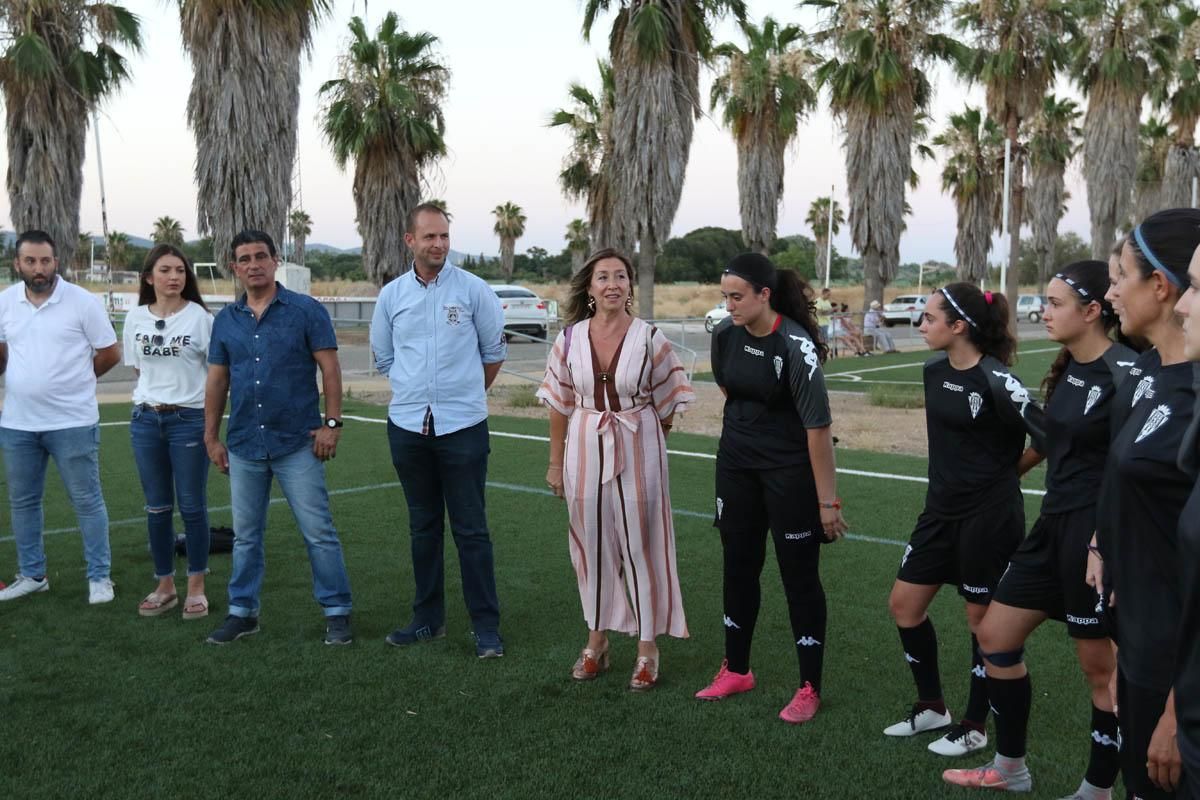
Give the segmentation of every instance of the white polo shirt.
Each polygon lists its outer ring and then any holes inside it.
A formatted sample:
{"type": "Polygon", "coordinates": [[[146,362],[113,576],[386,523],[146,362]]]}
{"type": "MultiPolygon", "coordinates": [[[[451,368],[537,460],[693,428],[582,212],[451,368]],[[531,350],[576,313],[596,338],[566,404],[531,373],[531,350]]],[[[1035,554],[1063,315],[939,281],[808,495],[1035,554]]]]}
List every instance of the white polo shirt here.
{"type": "Polygon", "coordinates": [[[12,429],[37,432],[95,425],[99,420],[93,359],[96,351],[117,343],[116,335],[99,298],[60,277],[50,297],[38,308],[27,300],[25,283],[20,282],[0,292],[0,339],[6,343],[8,352],[3,408],[0,412],[0,426],[12,429]]]}

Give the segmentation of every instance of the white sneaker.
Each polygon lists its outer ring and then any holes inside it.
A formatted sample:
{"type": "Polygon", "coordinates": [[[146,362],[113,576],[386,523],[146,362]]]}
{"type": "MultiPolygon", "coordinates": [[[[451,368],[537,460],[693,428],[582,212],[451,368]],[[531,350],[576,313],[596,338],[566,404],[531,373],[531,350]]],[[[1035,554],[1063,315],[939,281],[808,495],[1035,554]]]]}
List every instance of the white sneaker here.
{"type": "Polygon", "coordinates": [[[16,599],[30,594],[49,591],[48,577],[36,579],[17,574],[12,584],[0,591],[0,601],[6,601],[16,599]]]}
{"type": "Polygon", "coordinates": [[[884,729],[884,734],[889,736],[902,737],[911,736],[921,732],[945,728],[951,726],[952,718],[948,710],[944,713],[939,713],[931,709],[918,710],[915,704],[907,718],[884,729]]]}
{"type": "Polygon", "coordinates": [[[114,600],[114,583],[109,579],[103,579],[98,581],[89,581],[89,604],[94,605],[106,603],[110,602],[114,600]]]}
{"type": "Polygon", "coordinates": [[[986,734],[965,726],[960,723],[949,730],[944,736],[928,745],[928,749],[932,752],[943,756],[954,757],[962,756],[987,746],[988,739],[986,734]]]}

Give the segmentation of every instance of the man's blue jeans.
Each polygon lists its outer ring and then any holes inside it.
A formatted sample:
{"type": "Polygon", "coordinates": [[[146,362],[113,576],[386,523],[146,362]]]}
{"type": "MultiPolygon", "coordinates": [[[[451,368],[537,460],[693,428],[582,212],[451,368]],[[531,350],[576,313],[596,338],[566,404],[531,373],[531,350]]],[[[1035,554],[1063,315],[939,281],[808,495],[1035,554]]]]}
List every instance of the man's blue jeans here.
{"type": "Polygon", "coordinates": [[[393,464],[403,488],[409,511],[415,590],[413,623],[441,627],[445,620],[444,577],[444,519],[448,511],[452,533],[458,552],[464,598],[475,632],[498,631],[499,607],[494,574],[493,549],[488,530],[484,494],[490,445],[486,421],[448,435],[426,436],[399,428],[389,420],[387,428],[393,464]]]}
{"type": "Polygon", "coordinates": [[[326,616],[348,615],[351,611],[351,594],[341,546],[332,522],[326,485],[324,464],[313,454],[311,447],[306,446],[290,454],[264,460],[242,459],[229,452],[229,462],[233,523],[235,534],[232,572],[228,587],[230,615],[241,617],[257,617],[260,609],[259,597],[265,570],[264,540],[272,479],[277,478],[306,544],[312,572],[314,596],[326,616]]]}
{"type": "Polygon", "coordinates": [[[188,576],[207,572],[210,543],[210,533],[206,496],[209,460],[203,441],[204,413],[202,409],[183,408],[163,413],[136,406],[132,412],[130,427],[132,447],[146,502],[148,536],[156,579],[174,576],[175,536],[173,522],[173,508],[176,501],[184,524],[188,559],[188,576]]]}
{"type": "Polygon", "coordinates": [[[0,445],[3,449],[8,485],[12,527],[18,554],[19,574],[35,578],[45,576],[47,571],[43,537],[44,524],[43,503],[48,458],[53,457],[77,517],[83,540],[88,581],[109,579],[111,562],[108,514],[101,490],[98,455],[100,435],[98,424],[83,427],[37,432],[0,428],[0,445]]]}

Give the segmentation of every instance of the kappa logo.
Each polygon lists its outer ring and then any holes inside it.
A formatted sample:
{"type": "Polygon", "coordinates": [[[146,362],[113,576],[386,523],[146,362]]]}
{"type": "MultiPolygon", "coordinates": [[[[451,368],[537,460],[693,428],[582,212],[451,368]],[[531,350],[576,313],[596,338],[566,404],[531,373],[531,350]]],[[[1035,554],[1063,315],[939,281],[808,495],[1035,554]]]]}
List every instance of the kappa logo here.
{"type": "Polygon", "coordinates": [[[911,544],[907,544],[905,547],[905,550],[901,560],[901,567],[905,566],[909,556],[912,552],[913,548],[911,544]]]}
{"type": "Polygon", "coordinates": [[[986,679],[986,671],[985,667],[981,664],[973,665],[971,672],[974,677],[982,678],[986,679]]]}
{"type": "Polygon", "coordinates": [[[1083,380],[1071,375],[1067,375],[1067,380],[1069,384],[1082,388],[1086,385],[1083,380]]]}
{"type": "Polygon", "coordinates": [[[1119,732],[1116,739],[1113,738],[1094,729],[1091,735],[1093,740],[1098,744],[1105,747],[1112,747],[1120,751],[1122,742],[1119,732]]]}
{"type": "Polygon", "coordinates": [[[723,507],[724,503],[722,498],[718,497],[716,499],[716,509],[717,519],[720,520],[723,512],[723,507]]]}
{"type": "Polygon", "coordinates": [[[986,587],[973,586],[965,584],[961,584],[961,588],[967,592],[974,594],[985,594],[990,590],[986,587]]]}
{"type": "Polygon", "coordinates": [[[777,355],[773,357],[773,363],[777,379],[781,378],[782,369],[783,365],[783,360],[781,356],[777,355]]]}
{"type": "Polygon", "coordinates": [[[972,419],[976,419],[983,405],[983,397],[977,392],[971,392],[968,396],[968,401],[972,419]]]}
{"type": "Polygon", "coordinates": [[[964,391],[964,387],[960,385],[955,384],[948,381],[944,381],[942,387],[943,388],[952,391],[960,393],[964,391]]]}
{"type": "Polygon", "coordinates": [[[1153,399],[1155,395],[1154,386],[1154,376],[1144,376],[1141,380],[1135,390],[1131,405],[1133,407],[1144,397],[1149,400],[1153,399]]]}
{"type": "Polygon", "coordinates": [[[1104,600],[1102,594],[1098,593],[1098,601],[1094,609],[1094,613],[1099,614],[1103,613],[1104,600]]]}
{"type": "Polygon", "coordinates": [[[815,344],[810,339],[800,336],[789,334],[790,338],[799,342],[800,347],[803,354],[805,364],[809,367],[808,377],[811,379],[813,375],[818,368],[820,363],[815,344]]]}
{"type": "Polygon", "coordinates": [[[1023,417],[1027,407],[1031,401],[1029,394],[1025,387],[1010,373],[999,371],[993,371],[993,374],[1005,380],[1005,390],[1009,392],[1010,398],[1013,403],[1018,406],[1018,410],[1023,417]]]}
{"type": "Polygon", "coordinates": [[[914,664],[921,664],[920,660],[913,657],[907,652],[904,652],[905,659],[907,663],[914,664]]]}
{"type": "Polygon", "coordinates": [[[803,532],[785,533],[784,540],[802,540],[811,537],[811,531],[801,531],[803,532]]]}
{"type": "Polygon", "coordinates": [[[752,355],[759,357],[765,357],[765,351],[752,347],[748,345],[744,345],[744,351],[752,355]]]}
{"type": "Polygon", "coordinates": [[[446,313],[446,318],[447,324],[455,326],[460,324],[463,307],[456,305],[445,305],[444,309],[446,313]]]}
{"type": "Polygon", "coordinates": [[[735,623],[728,615],[723,615],[723,623],[725,627],[740,630],[740,626],[735,623]]]}
{"type": "MultiPolygon", "coordinates": [[[[1115,362],[1117,366],[1122,367],[1130,367],[1136,362],[1130,361],[1121,361],[1119,360],[1115,362]]],[[[1137,373],[1140,374],[1141,370],[1137,370],[1137,373]]],[[[1133,372],[1131,369],[1131,374],[1133,372]]]]}
{"type": "Polygon", "coordinates": [[[809,647],[821,645],[821,642],[810,636],[804,636],[797,640],[796,644],[799,646],[809,647]]]}
{"type": "Polygon", "coordinates": [[[1084,412],[1085,417],[1095,405],[1099,398],[1102,392],[1101,388],[1098,386],[1093,386],[1089,389],[1085,404],[1084,412]]]}
{"type": "Polygon", "coordinates": [[[1163,404],[1158,406],[1152,411],[1135,439],[1136,444],[1151,435],[1165,424],[1171,416],[1171,410],[1168,405],[1163,404]]]}
{"type": "Polygon", "coordinates": [[[1068,613],[1066,616],[1068,622],[1073,624],[1085,626],[1092,625],[1099,625],[1099,619],[1094,617],[1077,617],[1068,613]]]}

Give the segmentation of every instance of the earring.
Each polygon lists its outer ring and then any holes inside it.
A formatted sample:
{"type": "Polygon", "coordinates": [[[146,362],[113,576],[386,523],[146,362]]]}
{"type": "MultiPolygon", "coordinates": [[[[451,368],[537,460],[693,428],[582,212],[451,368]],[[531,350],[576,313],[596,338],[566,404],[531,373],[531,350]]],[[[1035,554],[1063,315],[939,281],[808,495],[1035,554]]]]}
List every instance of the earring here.
{"type": "Polygon", "coordinates": [[[625,302],[625,308],[627,312],[631,312],[633,304],[633,297],[631,293],[625,302]]]}
{"type": "Polygon", "coordinates": [[[590,313],[594,314],[596,310],[596,301],[594,297],[589,295],[587,306],[590,313]]]}

